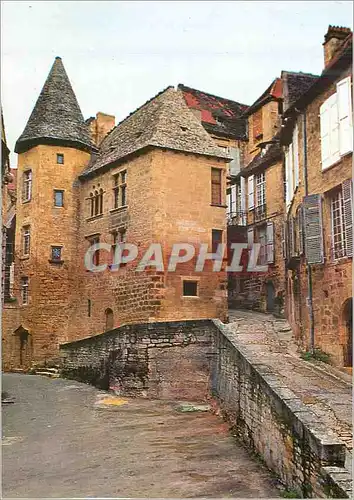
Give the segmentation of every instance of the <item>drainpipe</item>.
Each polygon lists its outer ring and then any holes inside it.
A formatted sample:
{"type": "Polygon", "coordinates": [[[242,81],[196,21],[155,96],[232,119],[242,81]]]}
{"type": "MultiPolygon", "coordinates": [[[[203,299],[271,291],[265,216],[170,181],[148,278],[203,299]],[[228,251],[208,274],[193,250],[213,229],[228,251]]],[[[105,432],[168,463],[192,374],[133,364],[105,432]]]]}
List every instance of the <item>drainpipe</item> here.
{"type": "MultiPolygon", "coordinates": [[[[310,330],[310,352],[313,353],[314,352],[315,342],[314,318],[313,303],[313,293],[312,270],[311,265],[307,263],[308,289],[308,306],[309,310],[310,330]]],[[[302,115],[303,121],[303,150],[304,172],[304,182],[305,196],[309,195],[308,194],[308,182],[307,159],[307,139],[306,116],[306,111],[304,110],[302,115]]]]}

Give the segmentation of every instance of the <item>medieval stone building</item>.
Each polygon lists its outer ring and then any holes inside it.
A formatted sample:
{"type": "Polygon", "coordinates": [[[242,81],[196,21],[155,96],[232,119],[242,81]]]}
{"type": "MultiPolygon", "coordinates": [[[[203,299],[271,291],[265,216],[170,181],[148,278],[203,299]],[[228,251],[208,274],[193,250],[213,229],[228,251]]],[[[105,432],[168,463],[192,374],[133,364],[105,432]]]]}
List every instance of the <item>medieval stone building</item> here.
{"type": "Polygon", "coordinates": [[[16,143],[18,158],[18,174],[15,285],[17,305],[4,319],[4,366],[54,361],[61,342],[96,334],[123,324],[216,317],[226,319],[227,298],[226,275],[224,271],[214,272],[209,261],[201,274],[195,271],[195,260],[177,266],[176,272],[167,272],[167,258],[174,243],[189,243],[199,248],[202,243],[212,246],[226,240],[226,167],[230,160],[228,152],[217,145],[185,102],[182,91],[169,87],[142,106],[106,134],[113,125],[113,117],[101,114],[85,123],[61,59],[56,59],[24,131],[16,143]],[[113,246],[126,241],[138,247],[137,261],[141,258],[152,243],[162,244],[164,267],[150,266],[142,272],[136,269],[136,263],[129,263],[112,272],[112,252],[99,251],[94,254],[95,264],[109,264],[104,272],[97,273],[89,271],[84,263],[85,253],[95,243],[106,243],[113,246]]]}

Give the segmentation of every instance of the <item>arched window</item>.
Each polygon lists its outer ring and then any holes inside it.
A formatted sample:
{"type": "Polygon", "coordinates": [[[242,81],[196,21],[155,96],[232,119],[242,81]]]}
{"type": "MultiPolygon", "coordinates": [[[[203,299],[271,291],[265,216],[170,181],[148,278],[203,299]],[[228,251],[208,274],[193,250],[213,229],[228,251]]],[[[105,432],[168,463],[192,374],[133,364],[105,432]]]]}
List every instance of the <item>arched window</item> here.
{"type": "Polygon", "coordinates": [[[97,208],[99,208],[99,212],[97,213],[102,214],[103,212],[103,190],[101,187],[99,194],[100,192],[98,199],[99,197],[99,204],[98,202],[99,207],[97,208]]]}
{"type": "Polygon", "coordinates": [[[105,312],[106,330],[106,331],[111,330],[114,328],[114,317],[112,309],[108,308],[107,308],[105,312]]]}
{"type": "Polygon", "coordinates": [[[92,192],[90,194],[89,204],[90,208],[90,216],[93,217],[94,215],[94,196],[92,192]]]}

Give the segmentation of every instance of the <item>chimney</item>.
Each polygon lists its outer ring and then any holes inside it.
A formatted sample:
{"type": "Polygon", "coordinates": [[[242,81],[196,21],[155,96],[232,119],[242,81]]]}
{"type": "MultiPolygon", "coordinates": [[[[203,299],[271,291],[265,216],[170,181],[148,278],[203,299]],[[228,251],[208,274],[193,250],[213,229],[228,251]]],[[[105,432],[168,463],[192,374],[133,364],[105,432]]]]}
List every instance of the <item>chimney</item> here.
{"type": "Polygon", "coordinates": [[[325,36],[323,45],[324,49],[324,58],[325,68],[327,67],[338,50],[342,44],[344,40],[351,32],[350,28],[334,26],[329,25],[328,30],[325,36]]]}
{"type": "Polygon", "coordinates": [[[101,112],[96,113],[96,118],[92,117],[85,121],[89,127],[90,132],[93,143],[97,146],[99,146],[105,137],[112,129],[115,125],[115,116],[106,114],[101,112]]]}

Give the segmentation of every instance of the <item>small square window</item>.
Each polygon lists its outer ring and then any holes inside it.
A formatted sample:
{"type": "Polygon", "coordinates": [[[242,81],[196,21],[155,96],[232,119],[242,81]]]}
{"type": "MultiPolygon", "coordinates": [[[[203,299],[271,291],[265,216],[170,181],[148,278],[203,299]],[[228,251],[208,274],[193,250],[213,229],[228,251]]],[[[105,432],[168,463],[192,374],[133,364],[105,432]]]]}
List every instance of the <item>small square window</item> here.
{"type": "Polygon", "coordinates": [[[57,164],[64,164],[64,154],[57,154],[57,164]]]}
{"type": "Polygon", "coordinates": [[[51,249],[51,260],[54,262],[61,262],[62,260],[62,247],[58,246],[52,246],[51,249]]]}
{"type": "Polygon", "coordinates": [[[198,296],[198,285],[197,281],[194,281],[186,280],[184,281],[183,282],[183,296],[198,296]]]}
{"type": "Polygon", "coordinates": [[[54,190],[54,206],[57,207],[63,207],[63,203],[64,191],[62,190],[54,190]]]}

